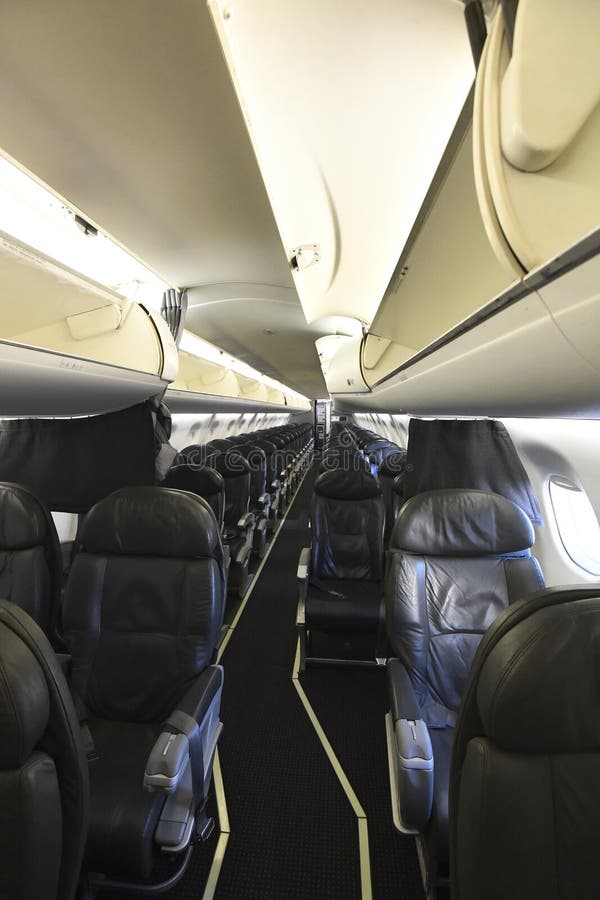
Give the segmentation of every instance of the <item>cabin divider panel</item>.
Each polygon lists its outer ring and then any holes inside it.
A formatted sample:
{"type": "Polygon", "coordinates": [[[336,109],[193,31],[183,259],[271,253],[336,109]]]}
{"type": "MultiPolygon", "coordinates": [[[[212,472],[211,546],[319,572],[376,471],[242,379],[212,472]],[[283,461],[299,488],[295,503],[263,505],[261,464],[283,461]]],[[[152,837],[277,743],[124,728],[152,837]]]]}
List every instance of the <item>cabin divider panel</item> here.
{"type": "Polygon", "coordinates": [[[120,487],[136,485],[153,485],[155,477],[155,453],[154,426],[150,407],[145,403],[116,412],[95,416],[70,419],[21,419],[0,421],[0,480],[19,483],[28,487],[53,510],[82,514],[99,500],[120,487]]]}
{"type": "Polygon", "coordinates": [[[409,426],[405,488],[406,499],[425,491],[452,488],[469,488],[495,492],[514,502],[524,510],[534,524],[542,524],[541,511],[533,488],[505,426],[496,420],[431,420],[411,419],[409,426]]]}

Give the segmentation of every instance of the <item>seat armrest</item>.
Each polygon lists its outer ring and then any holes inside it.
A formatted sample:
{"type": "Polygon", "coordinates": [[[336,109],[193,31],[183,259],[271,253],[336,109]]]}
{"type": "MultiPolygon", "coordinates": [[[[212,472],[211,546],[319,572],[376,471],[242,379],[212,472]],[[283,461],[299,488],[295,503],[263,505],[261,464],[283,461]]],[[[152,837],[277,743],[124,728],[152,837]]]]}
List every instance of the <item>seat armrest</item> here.
{"type": "Polygon", "coordinates": [[[144,775],[144,789],[151,791],[158,791],[169,794],[175,791],[189,763],[190,757],[189,741],[187,735],[180,733],[175,734],[169,731],[165,731],[160,734],[151,751],[146,764],[144,775]]]}
{"type": "Polygon", "coordinates": [[[391,714],[393,723],[401,719],[414,720],[421,718],[421,712],[410,677],[403,663],[399,659],[393,658],[388,660],[386,668],[387,672],[391,714]]]}
{"type": "Polygon", "coordinates": [[[298,564],[297,575],[298,581],[308,581],[310,564],[311,551],[311,547],[304,547],[301,551],[298,564]]]}
{"type": "Polygon", "coordinates": [[[258,498],[258,503],[264,507],[270,506],[271,501],[271,497],[269,493],[262,493],[258,498]]]}
{"type": "Polygon", "coordinates": [[[177,710],[182,712],[201,723],[218,692],[222,687],[224,678],[223,673],[223,667],[218,665],[210,665],[195,680],[178,704],[177,710]]]}
{"type": "Polygon", "coordinates": [[[249,512],[244,513],[237,523],[237,528],[247,528],[253,526],[255,523],[255,517],[253,513],[249,512]]]}
{"type": "MultiPolygon", "coordinates": [[[[209,711],[223,684],[223,670],[221,666],[214,665],[207,667],[193,683],[181,700],[177,708],[169,717],[151,751],[146,764],[144,776],[144,789],[151,791],[159,791],[169,794],[176,790],[190,762],[194,773],[194,756],[198,749],[199,726],[209,711]]],[[[203,777],[203,772],[197,771],[196,778],[203,777]]],[[[202,768],[203,763],[198,759],[198,768],[202,768]]]]}
{"type": "Polygon", "coordinates": [[[306,547],[301,550],[298,564],[297,573],[298,594],[300,603],[304,604],[307,596],[310,570],[311,547],[306,547]]]}

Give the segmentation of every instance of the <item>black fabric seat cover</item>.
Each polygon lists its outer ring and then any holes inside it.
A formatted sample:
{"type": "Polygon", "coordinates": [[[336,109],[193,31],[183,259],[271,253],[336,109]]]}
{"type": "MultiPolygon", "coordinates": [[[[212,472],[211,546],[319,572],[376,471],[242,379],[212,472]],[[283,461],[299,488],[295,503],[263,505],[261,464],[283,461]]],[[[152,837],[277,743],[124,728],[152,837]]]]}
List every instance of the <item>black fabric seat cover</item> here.
{"type": "Polygon", "coordinates": [[[81,744],[79,725],[67,685],[48,641],[34,621],[20,607],[1,601],[0,609],[0,896],[14,900],[73,900],[76,891],[88,822],[89,792],[87,765],[81,744]]]}
{"type": "Polygon", "coordinates": [[[86,864],[91,871],[134,879],[147,878],[152,864],[152,834],[165,797],[159,793],[147,794],[142,788],[143,766],[137,767],[161,729],[162,722],[176,707],[179,699],[211,660],[222,623],[225,591],[222,546],[217,522],[207,502],[194,494],[163,487],[123,489],[94,506],[84,521],[81,534],[82,550],[73,563],[65,598],[65,629],[73,657],[72,688],[85,705],[99,759],[91,764],[92,810],[86,864]]]}
{"type": "Polygon", "coordinates": [[[543,587],[544,583],[537,561],[531,555],[534,533],[530,520],[522,510],[504,497],[482,491],[448,489],[420,494],[404,503],[392,532],[386,580],[386,624],[390,643],[409,675],[422,719],[430,727],[435,761],[434,810],[427,834],[438,858],[444,860],[447,855],[448,801],[448,773],[454,726],[472,661],[482,636],[501,612],[512,602],[543,587]],[[435,729],[445,729],[449,734],[443,737],[435,733],[435,729]]]}
{"type": "Polygon", "coordinates": [[[480,646],[471,671],[457,731],[451,783],[452,823],[452,869],[456,899],[465,900],[544,897],[553,900],[572,898],[590,900],[598,896],[597,848],[600,823],[600,684],[597,673],[600,656],[600,586],[549,589],[514,606],[498,619],[480,646]]]}
{"type": "Polygon", "coordinates": [[[57,641],[58,611],[62,577],[58,537],[51,515],[38,498],[27,489],[19,485],[0,481],[0,597],[9,600],[24,609],[37,623],[53,642],[57,641]]]}

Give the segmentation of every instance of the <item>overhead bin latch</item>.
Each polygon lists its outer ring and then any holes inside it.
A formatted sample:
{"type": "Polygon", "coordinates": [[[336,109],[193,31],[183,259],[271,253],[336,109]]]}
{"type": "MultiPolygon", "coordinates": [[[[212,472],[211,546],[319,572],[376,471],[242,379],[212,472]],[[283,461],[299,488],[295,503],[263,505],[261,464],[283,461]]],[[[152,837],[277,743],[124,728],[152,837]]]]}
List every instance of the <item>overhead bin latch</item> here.
{"type": "Polygon", "coordinates": [[[289,259],[289,263],[292,271],[296,271],[305,269],[319,262],[320,258],[320,249],[318,244],[305,244],[292,249],[289,259]]]}

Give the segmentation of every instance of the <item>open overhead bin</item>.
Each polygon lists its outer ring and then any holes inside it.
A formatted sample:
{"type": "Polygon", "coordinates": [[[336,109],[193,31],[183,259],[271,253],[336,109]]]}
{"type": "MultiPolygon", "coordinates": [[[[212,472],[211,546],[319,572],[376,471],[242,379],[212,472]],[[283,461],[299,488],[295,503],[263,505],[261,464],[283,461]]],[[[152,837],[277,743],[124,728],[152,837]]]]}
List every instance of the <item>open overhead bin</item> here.
{"type": "Polygon", "coordinates": [[[77,415],[118,409],[162,392],[178,371],[176,349],[167,325],[158,314],[67,268],[0,232],[0,412],[4,415],[77,415]]]}
{"type": "Polygon", "coordinates": [[[519,0],[513,34],[507,31],[500,9],[496,14],[478,70],[474,118],[474,156],[477,191],[486,231],[501,264],[516,275],[533,270],[574,244],[600,225],[600,55],[597,48],[600,31],[600,4],[595,0],[566,3],[562,0],[519,0]]]}
{"type": "MultiPolygon", "coordinates": [[[[184,350],[179,349],[179,373],[164,397],[172,412],[200,412],[206,409],[216,412],[240,411],[301,410],[310,410],[310,401],[291,391],[286,393],[278,388],[271,386],[256,373],[256,377],[236,371],[229,365],[206,359],[184,350]]],[[[227,355],[194,336],[191,346],[208,347],[227,360],[227,355]]]]}
{"type": "Polygon", "coordinates": [[[482,55],[474,97],[468,100],[369,331],[355,352],[364,388],[344,387],[340,377],[348,366],[344,348],[330,361],[327,379],[340,411],[362,408],[427,413],[507,415],[600,415],[599,390],[600,250],[600,61],[595,48],[595,37],[600,31],[600,6],[585,0],[574,9],[558,1],[520,0],[513,34],[506,31],[501,12],[497,13],[482,55]]]}

